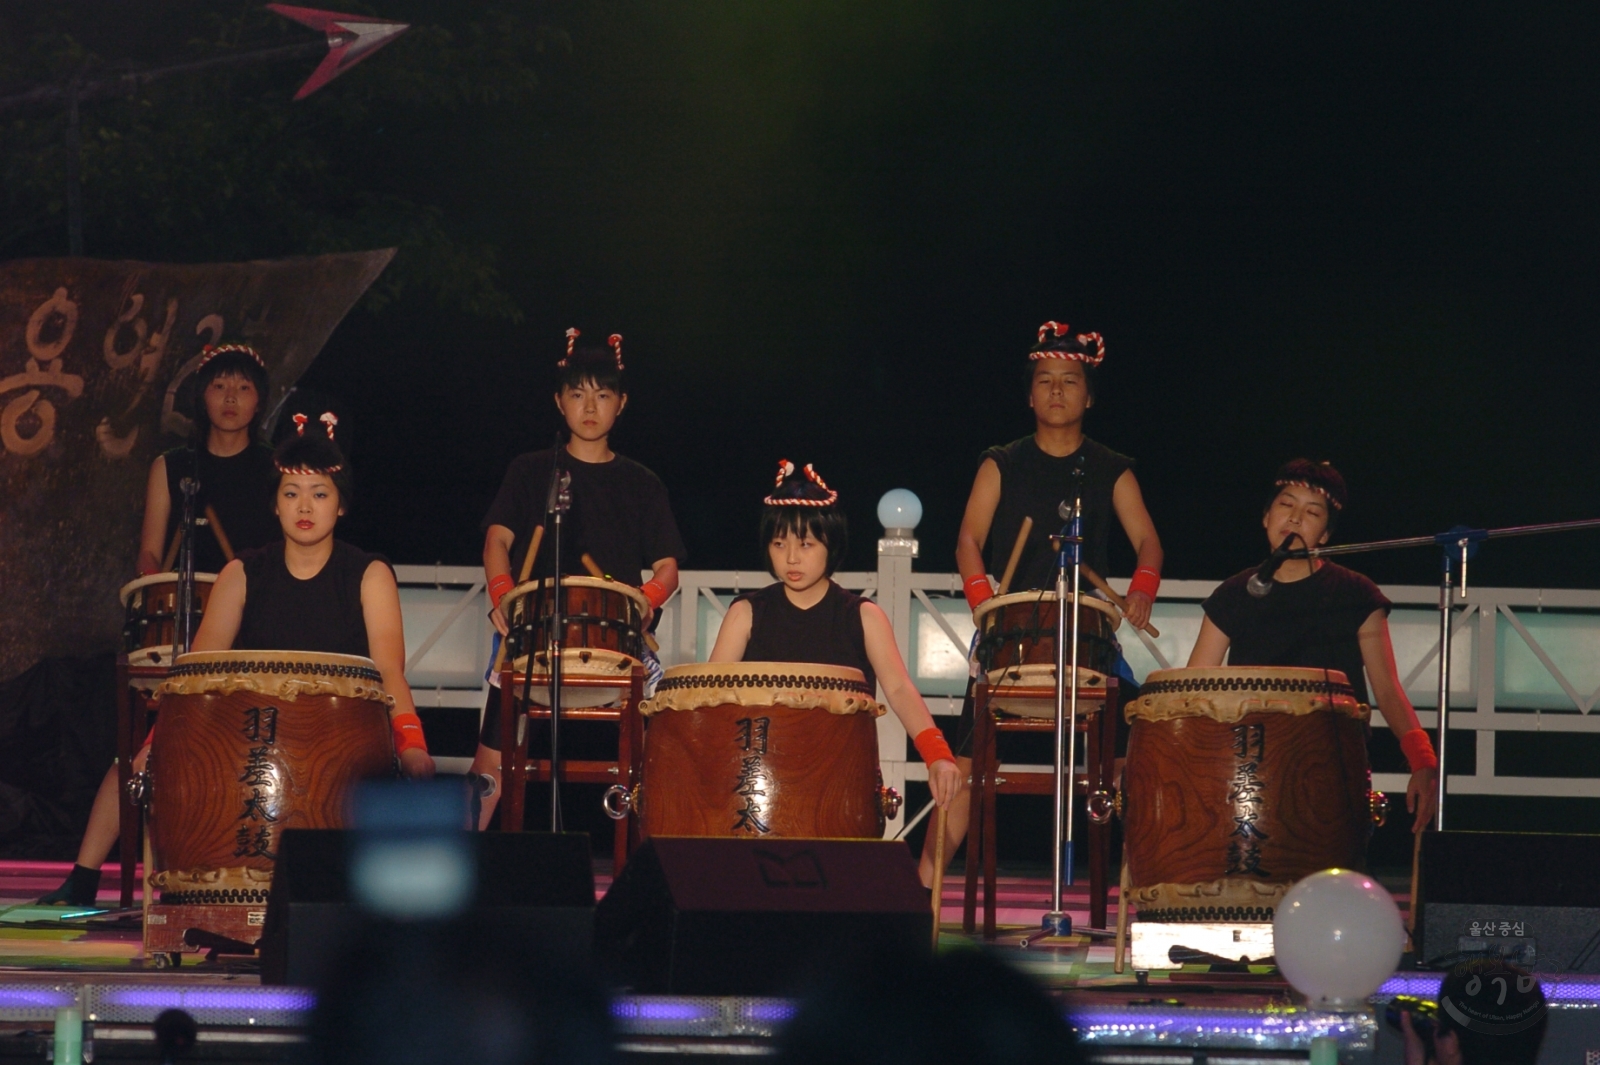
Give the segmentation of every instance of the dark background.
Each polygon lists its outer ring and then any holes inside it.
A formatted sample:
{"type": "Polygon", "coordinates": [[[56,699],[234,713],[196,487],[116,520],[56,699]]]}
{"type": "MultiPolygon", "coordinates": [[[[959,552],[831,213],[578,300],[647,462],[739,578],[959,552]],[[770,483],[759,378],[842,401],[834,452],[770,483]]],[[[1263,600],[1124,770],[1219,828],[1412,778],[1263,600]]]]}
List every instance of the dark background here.
{"type": "MultiPolygon", "coordinates": [[[[1109,352],[1089,433],[1133,457],[1167,551],[1168,577],[1221,578],[1262,555],[1258,511],[1275,465],[1296,453],[1335,461],[1353,487],[1344,540],[1600,516],[1591,421],[1600,9],[1563,3],[1418,5],[992,2],[565,2],[520,7],[567,34],[571,46],[539,52],[533,91],[438,112],[380,98],[363,117],[353,182],[430,206],[458,238],[496,247],[498,283],[515,311],[479,313],[415,285],[350,315],[303,381],[346,407],[361,495],[346,535],[401,562],[476,563],[481,517],[511,456],[547,443],[556,424],[547,377],[570,324],[594,338],[624,332],[633,396],[613,442],[667,482],[695,568],[754,568],[756,508],[778,457],[813,462],[842,494],[858,534],[847,568],[871,567],[877,496],[904,485],[923,498],[922,568],[950,570],[956,528],[980,449],[1031,430],[1018,370],[1038,323],[1050,317],[1105,334],[1109,352]]],[[[245,8],[218,0],[165,0],[140,17],[118,3],[18,4],[57,16],[109,62],[172,59],[205,11],[245,8]]],[[[256,240],[212,219],[136,229],[136,204],[89,222],[91,256],[248,257],[327,249],[292,234],[256,240]]],[[[1600,534],[1495,544],[1482,554],[1473,580],[1508,585],[1595,586],[1600,534]]],[[[429,51],[398,43],[288,112],[285,124],[315,126],[429,51]]],[[[1431,583],[1437,566],[1429,551],[1366,557],[1357,565],[1382,582],[1431,583]]],[[[388,0],[370,10],[425,26],[462,18],[486,5],[388,0]]],[[[2,254],[62,254],[65,234],[48,228],[0,248],[2,254]]],[[[285,99],[313,65],[308,61],[250,75],[285,99]]],[[[391,273],[452,267],[404,241],[391,273]]],[[[222,153],[274,162],[247,128],[222,153]]],[[[223,220],[274,209],[262,191],[223,220]]],[[[1112,569],[1132,568],[1123,543],[1112,569]]]]}
{"type": "MultiPolygon", "coordinates": [[[[1087,425],[1093,436],[1133,456],[1175,578],[1221,578],[1260,557],[1259,506],[1276,463],[1297,453],[1334,460],[1352,483],[1345,540],[1600,516],[1591,425],[1597,221],[1597,12],[1563,4],[1441,6],[918,3],[626,4],[564,13],[576,47],[532,104],[420,143],[450,210],[503,234],[505,285],[528,315],[519,326],[484,325],[418,303],[348,320],[305,380],[343,395],[361,420],[362,542],[404,561],[476,562],[476,525],[510,456],[547,441],[556,423],[544,380],[566,327],[623,332],[633,395],[614,442],[666,480],[695,568],[753,568],[757,504],[779,456],[813,462],[842,494],[857,532],[850,568],[871,567],[877,496],[904,485],[923,498],[922,568],[953,569],[954,534],[980,449],[1031,430],[1018,369],[1038,322],[1054,317],[1108,337],[1102,397],[1087,425]]],[[[1594,586],[1600,535],[1495,544],[1479,561],[1474,580],[1515,585],[1594,586]]],[[[1436,564],[1428,552],[1365,558],[1359,565],[1382,582],[1431,583],[1436,564]]]]}

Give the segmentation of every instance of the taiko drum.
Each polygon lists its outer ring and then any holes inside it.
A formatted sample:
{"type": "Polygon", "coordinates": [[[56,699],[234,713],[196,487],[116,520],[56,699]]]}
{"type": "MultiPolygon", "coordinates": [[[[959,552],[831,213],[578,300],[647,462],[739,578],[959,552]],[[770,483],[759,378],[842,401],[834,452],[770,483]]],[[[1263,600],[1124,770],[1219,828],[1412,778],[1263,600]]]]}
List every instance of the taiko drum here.
{"type": "MultiPolygon", "coordinates": [[[[172,666],[177,635],[179,574],[171,571],[143,576],[123,586],[119,593],[124,608],[123,647],[131,667],[172,666]]],[[[195,573],[196,612],[193,625],[196,632],[216,578],[215,574],[195,573]]]]}
{"type": "Polygon", "coordinates": [[[1123,820],[1133,901],[1142,920],[1269,921],[1286,890],[1302,877],[1331,866],[1362,870],[1372,825],[1372,800],[1366,742],[1369,708],[1358,703],[1344,673],[1332,670],[1261,667],[1155,670],[1125,711],[1131,727],[1123,787],[1123,820]]]}
{"type": "Polygon", "coordinates": [[[569,708],[609,705],[626,694],[633,666],[640,664],[643,654],[643,620],[650,604],[638,589],[614,580],[575,576],[562,578],[558,587],[549,579],[525,582],[512,590],[503,601],[510,633],[511,661],[517,673],[529,669],[529,648],[533,649],[529,700],[537,705],[549,704],[550,645],[553,634],[556,593],[562,597],[562,670],[564,678],[618,681],[614,688],[586,683],[582,686],[562,686],[562,706],[569,708]]]}
{"type": "Polygon", "coordinates": [[[852,668],[784,662],[747,662],[688,665],[668,669],[654,696],[640,706],[647,717],[641,790],[635,804],[647,835],[741,837],[881,838],[885,821],[885,795],[879,775],[876,718],[883,713],[861,671],[852,668]]]}

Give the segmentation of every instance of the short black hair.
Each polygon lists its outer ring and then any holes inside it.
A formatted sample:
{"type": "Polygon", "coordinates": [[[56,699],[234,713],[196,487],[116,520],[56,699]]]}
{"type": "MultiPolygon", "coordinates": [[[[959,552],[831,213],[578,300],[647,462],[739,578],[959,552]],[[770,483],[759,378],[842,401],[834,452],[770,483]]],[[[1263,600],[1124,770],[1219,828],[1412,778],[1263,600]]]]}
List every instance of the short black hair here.
{"type": "Polygon", "coordinates": [[[1263,506],[1263,513],[1268,512],[1286,484],[1302,484],[1324,495],[1329,500],[1327,530],[1331,533],[1337,525],[1338,517],[1348,502],[1348,494],[1345,480],[1338,470],[1328,461],[1315,461],[1302,457],[1293,459],[1283,464],[1276,473],[1272,489],[1263,506]]]}
{"type": "Polygon", "coordinates": [[[1454,1032],[1459,1040],[1462,1061],[1471,1065],[1534,1065],[1547,1028],[1548,1016],[1545,997],[1538,981],[1531,973],[1497,956],[1486,956],[1459,963],[1442,981],[1438,992],[1440,1008],[1437,1020],[1437,1033],[1454,1032]]]}
{"type": "Polygon", "coordinates": [[[326,436],[320,427],[305,433],[287,436],[275,449],[272,483],[275,493],[286,471],[296,469],[325,472],[339,493],[339,503],[347,516],[353,508],[353,481],[350,469],[338,444],[326,436]]]}
{"type": "Polygon", "coordinates": [[[564,360],[564,364],[557,367],[555,385],[558,393],[590,384],[599,389],[608,389],[622,395],[627,394],[624,371],[618,364],[616,353],[609,347],[583,345],[575,348],[571,356],[564,360]]]}
{"type": "Polygon", "coordinates": [[[207,361],[194,373],[191,414],[198,444],[203,447],[211,427],[205,401],[206,390],[218,377],[237,376],[247,378],[255,387],[258,397],[257,408],[249,427],[251,438],[256,437],[267,412],[269,381],[265,368],[249,355],[240,350],[222,351],[207,361]]]}
{"type": "MultiPolygon", "coordinates": [[[[1083,372],[1085,386],[1089,397],[1092,401],[1097,398],[1097,385],[1098,367],[1091,363],[1079,360],[1069,360],[1077,362],[1083,372]]],[[[1034,360],[1030,359],[1026,365],[1024,376],[1024,387],[1025,393],[1031,393],[1035,374],[1041,361],[1046,360],[1034,360]]]]}
{"type": "Polygon", "coordinates": [[[827,546],[827,568],[824,576],[831,577],[842,563],[848,550],[848,522],[845,514],[834,505],[818,507],[768,504],[763,507],[760,530],[761,553],[769,572],[775,577],[779,576],[771,563],[769,547],[773,540],[789,534],[814,538],[827,546]]]}

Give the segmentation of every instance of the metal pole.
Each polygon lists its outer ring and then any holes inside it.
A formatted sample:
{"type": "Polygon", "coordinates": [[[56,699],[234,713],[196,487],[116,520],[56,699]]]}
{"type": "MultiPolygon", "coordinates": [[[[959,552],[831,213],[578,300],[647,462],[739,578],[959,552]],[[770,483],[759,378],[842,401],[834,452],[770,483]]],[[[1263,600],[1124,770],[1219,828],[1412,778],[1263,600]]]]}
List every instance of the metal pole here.
{"type": "Polygon", "coordinates": [[[552,550],[555,568],[553,578],[555,594],[552,601],[550,651],[550,762],[551,768],[550,791],[550,832],[561,832],[561,814],[559,796],[560,734],[562,660],[564,638],[564,590],[561,583],[563,517],[571,504],[570,473],[560,467],[558,462],[552,470],[555,494],[553,521],[552,550]]]}
{"type": "MultiPolygon", "coordinates": [[[[1065,883],[1072,884],[1075,843],[1075,795],[1074,778],[1076,759],[1076,724],[1078,712],[1078,674],[1079,662],[1081,578],[1081,492],[1075,499],[1071,529],[1072,555],[1073,559],[1070,640],[1071,669],[1067,679],[1070,684],[1069,712],[1066,730],[1067,743],[1066,760],[1066,788],[1059,796],[1065,807],[1065,883]]],[[[1054,903],[1057,912],[1065,912],[1059,885],[1054,903]]]]}
{"type": "Polygon", "coordinates": [[[1437,755],[1439,776],[1435,828],[1442,831],[1444,827],[1444,804],[1446,788],[1446,748],[1451,658],[1451,646],[1453,607],[1452,555],[1447,548],[1442,553],[1441,579],[1439,600],[1440,630],[1438,685],[1438,734],[1437,755]]]}

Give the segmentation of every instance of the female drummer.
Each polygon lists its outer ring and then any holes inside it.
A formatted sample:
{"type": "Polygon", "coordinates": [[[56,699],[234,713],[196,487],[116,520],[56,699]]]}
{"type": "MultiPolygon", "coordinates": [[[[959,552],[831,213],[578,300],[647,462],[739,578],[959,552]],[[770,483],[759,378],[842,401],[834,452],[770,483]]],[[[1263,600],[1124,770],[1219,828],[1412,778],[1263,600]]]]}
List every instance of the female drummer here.
{"type": "Polygon", "coordinates": [[[306,415],[294,415],[300,432],[284,441],[273,455],[278,477],[275,508],[284,540],[229,563],[220,573],[192,649],[196,651],[247,650],[290,650],[353,655],[371,658],[382,674],[384,690],[395,699],[389,713],[402,772],[411,777],[431,776],[434,768],[404,673],[404,640],[397,582],[387,561],[334,538],[334,529],[352,496],[344,460],[332,436],[337,418],[325,412],[326,437],[304,434],[306,415]]]}
{"type": "MultiPolygon", "coordinates": [[[[261,548],[282,536],[273,514],[272,450],[256,441],[269,382],[261,355],[248,345],[231,343],[207,348],[195,373],[191,419],[195,429],[193,442],[158,455],[150,467],[137,564],[140,577],[171,568],[167,560],[182,513],[180,483],[186,477],[199,481],[193,511],[200,518],[209,506],[216,521],[197,528],[194,540],[196,572],[217,573],[227,562],[221,539],[225,538],[234,552],[261,548]]],[[[107,770],[96,796],[73,872],[58,889],[43,898],[41,902],[91,906],[98,890],[99,870],[118,834],[117,766],[107,770]]]]}
{"type": "MultiPolygon", "coordinates": [[[[638,589],[657,611],[678,587],[678,563],[687,556],[662,482],[649,468],[610,449],[609,435],[628,402],[620,333],[609,335],[607,346],[580,344],[578,329],[568,329],[566,355],[557,363],[555,403],[565,422],[567,440],[561,448],[522,454],[512,461],[482,525],[485,534],[483,560],[492,622],[502,638],[509,631],[501,600],[519,583],[514,573],[549,579],[554,565],[548,548],[528,566],[527,556],[536,528],[545,524],[549,480],[556,466],[570,475],[572,506],[563,523],[563,575],[585,575],[584,556],[591,557],[602,572],[632,583],[647,568],[652,574],[638,589]]],[[[486,828],[497,804],[502,762],[499,734],[499,676],[493,672],[472,773],[493,778],[495,789],[482,803],[479,825],[486,828]]],[[[659,678],[659,663],[646,651],[646,669],[659,678]]]]}
{"type": "Polygon", "coordinates": [[[219,521],[199,528],[195,540],[195,570],[217,574],[227,561],[220,540],[224,536],[235,553],[265,546],[282,536],[272,513],[272,450],[256,440],[268,389],[268,377],[261,356],[245,344],[225,344],[207,349],[194,376],[194,443],[165,452],[153,461],[149,474],[138,561],[139,576],[163,571],[167,545],[172,543],[182,511],[180,482],[187,477],[199,482],[194,514],[203,516],[208,505],[219,521]]]}
{"type": "MultiPolygon", "coordinates": [[[[1010,592],[1054,588],[1056,556],[1048,541],[1064,524],[1057,507],[1081,493],[1083,512],[1082,563],[1103,577],[1108,571],[1108,541],[1113,516],[1120,525],[1138,557],[1126,596],[1127,617],[1137,628],[1147,625],[1160,582],[1163,551],[1129,458],[1084,435],[1083,422],[1095,399],[1095,373],[1106,357],[1103,339],[1098,333],[1073,334],[1065,323],[1050,321],[1040,327],[1028,359],[1029,406],[1035,419],[1034,434],[984,451],[958,534],[956,558],[968,604],[974,611],[996,593],[988,573],[1003,574],[1028,518],[1032,525],[1022,543],[1010,592]]],[[[970,804],[965,784],[969,777],[974,698],[970,685],[959,725],[962,791],[950,809],[946,853],[952,856],[967,832],[970,804]]],[[[1136,694],[1131,673],[1122,666],[1121,702],[1136,694]]],[[[923,866],[930,869],[936,842],[930,833],[924,844],[923,866]]]]}
{"type": "MultiPolygon", "coordinates": [[[[1414,831],[1422,832],[1431,820],[1437,803],[1437,757],[1399,680],[1387,623],[1390,602],[1371,580],[1344,567],[1323,560],[1287,558],[1279,565],[1268,595],[1256,597],[1247,588],[1255,567],[1228,579],[1204,602],[1202,628],[1188,662],[1189,667],[1215,667],[1228,664],[1336,669],[1346,674],[1359,702],[1370,702],[1362,668],[1371,682],[1377,706],[1398,741],[1412,771],[1407,790],[1407,808],[1415,814],[1414,831]]],[[[1347,500],[1346,481],[1330,463],[1296,459],[1280,468],[1261,520],[1273,552],[1292,539],[1294,548],[1325,545],[1347,500]]]]}
{"type": "MultiPolygon", "coordinates": [[[[797,473],[793,462],[780,462],[776,489],[765,497],[761,528],[769,569],[779,582],[736,598],[722,621],[709,662],[772,661],[816,663],[859,668],[874,691],[878,684],[927,765],[931,792],[940,807],[947,806],[958,790],[959,774],[952,752],[907,672],[888,619],[879,606],[838,586],[830,577],[846,554],[847,517],[835,507],[837,496],[809,464],[797,473]]],[[[923,871],[924,884],[932,884],[931,866],[923,871]]]]}

